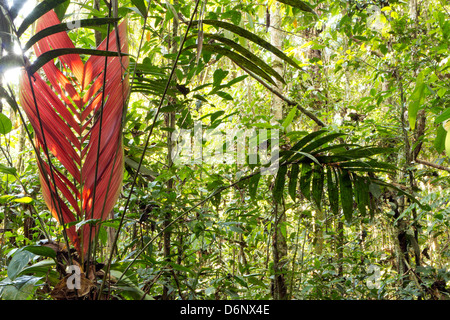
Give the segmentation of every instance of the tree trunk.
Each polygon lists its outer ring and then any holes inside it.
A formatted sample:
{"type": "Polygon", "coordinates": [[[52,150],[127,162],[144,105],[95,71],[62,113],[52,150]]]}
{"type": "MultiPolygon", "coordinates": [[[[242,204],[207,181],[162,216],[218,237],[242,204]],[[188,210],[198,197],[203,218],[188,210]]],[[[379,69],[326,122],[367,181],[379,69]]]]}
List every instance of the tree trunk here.
{"type": "MultiPolygon", "coordinates": [[[[284,206],[276,203],[274,205],[274,230],[273,234],[272,245],[274,268],[274,278],[272,282],[272,297],[276,300],[282,300],[287,299],[287,289],[286,280],[288,271],[287,266],[287,245],[285,236],[281,231],[283,227],[286,227],[286,216],[284,206]]],[[[271,40],[273,45],[282,51],[282,34],[280,30],[281,25],[280,4],[277,2],[272,4],[276,7],[272,18],[273,26],[271,30],[271,40]]],[[[272,97],[272,112],[275,120],[281,120],[283,117],[284,101],[274,94],[272,97]]],[[[281,75],[283,75],[283,62],[279,58],[275,57],[273,61],[273,69],[281,75]]],[[[283,87],[281,82],[277,81],[276,83],[279,91],[283,92],[283,87]]]]}
{"type": "MultiPolygon", "coordinates": [[[[171,254],[171,233],[169,229],[165,229],[163,236],[163,252],[165,261],[170,262],[171,260],[170,256],[171,254]]],[[[178,23],[176,19],[173,19],[173,25],[172,34],[170,38],[168,46],[171,53],[177,53],[178,48],[176,40],[178,33],[178,23]]],[[[168,150],[167,157],[167,165],[169,169],[172,168],[173,164],[172,155],[174,144],[172,140],[173,131],[168,131],[167,136],[167,146],[168,150]]],[[[165,119],[165,123],[166,127],[170,128],[175,129],[175,112],[171,112],[166,114],[165,119]]],[[[171,207],[168,207],[164,219],[163,228],[168,228],[171,221],[171,207]]],[[[165,300],[171,299],[172,297],[167,286],[163,286],[163,292],[162,299],[165,300]]],[[[166,184],[167,188],[167,193],[169,194],[173,191],[174,185],[174,179],[169,179],[166,184]]],[[[175,99],[169,99],[169,103],[174,104],[176,103],[175,99]]],[[[174,5],[176,5],[178,1],[174,1],[174,5]]]]}

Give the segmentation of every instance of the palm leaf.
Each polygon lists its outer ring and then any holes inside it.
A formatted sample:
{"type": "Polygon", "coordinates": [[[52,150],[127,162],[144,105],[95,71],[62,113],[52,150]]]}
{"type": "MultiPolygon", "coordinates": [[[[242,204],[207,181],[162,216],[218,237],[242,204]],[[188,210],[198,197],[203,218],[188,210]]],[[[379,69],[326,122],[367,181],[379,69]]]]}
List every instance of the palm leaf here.
{"type": "MultiPolygon", "coordinates": [[[[222,28],[232,32],[240,36],[249,40],[263,48],[271,52],[278,57],[288,63],[295,68],[300,69],[297,63],[283,52],[265,40],[251,32],[245,29],[230,23],[223,21],[214,20],[210,20],[206,19],[201,21],[203,22],[201,23],[211,25],[217,28],[222,28]]],[[[194,21],[192,25],[197,25],[199,21],[194,21]]]]}
{"type": "MultiPolygon", "coordinates": [[[[46,78],[37,73],[31,74],[23,70],[20,83],[20,97],[22,105],[35,131],[41,182],[44,199],[51,212],[61,222],[69,225],[68,232],[69,238],[79,252],[85,254],[90,244],[90,227],[87,223],[77,231],[73,221],[95,219],[104,220],[112,210],[120,192],[123,174],[123,153],[121,129],[123,106],[129,92],[129,85],[126,73],[129,61],[127,54],[128,48],[126,32],[125,20],[118,28],[119,40],[113,31],[109,36],[109,41],[104,40],[96,50],[114,53],[112,57],[91,56],[84,64],[78,54],[57,55],[63,70],[59,69],[51,59],[41,66],[46,78]],[[41,153],[47,151],[50,156],[44,162],[41,153]]],[[[72,42],[65,32],[59,32],[40,39],[34,46],[38,59],[52,50],[69,50],[76,51],[72,42]]],[[[38,20],[36,31],[40,31],[60,23],[54,11],[50,11],[38,20]]]]}
{"type": "Polygon", "coordinates": [[[36,6],[29,15],[27,15],[20,26],[19,27],[17,31],[17,36],[20,37],[26,30],[31,25],[48,12],[55,8],[66,1],[68,0],[47,0],[42,2],[37,5],[36,6]]]}
{"type": "Polygon", "coordinates": [[[34,45],[38,41],[52,34],[60,32],[72,30],[76,28],[83,27],[93,27],[110,23],[118,22],[119,18],[94,18],[92,19],[87,19],[71,21],[71,22],[62,23],[48,27],[33,35],[24,46],[23,50],[26,51],[34,45]]]}

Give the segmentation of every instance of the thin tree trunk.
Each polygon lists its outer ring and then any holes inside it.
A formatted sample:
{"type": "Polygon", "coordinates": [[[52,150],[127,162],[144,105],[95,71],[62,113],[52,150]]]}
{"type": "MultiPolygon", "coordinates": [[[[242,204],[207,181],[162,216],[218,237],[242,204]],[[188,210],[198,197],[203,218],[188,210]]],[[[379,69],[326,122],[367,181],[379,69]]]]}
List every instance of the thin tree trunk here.
{"type": "MultiPolygon", "coordinates": [[[[288,272],[287,263],[287,245],[285,236],[281,229],[286,227],[286,216],[284,206],[276,203],[274,205],[274,221],[275,221],[272,245],[274,268],[274,278],[272,284],[272,295],[275,300],[283,300],[288,298],[286,280],[288,272]]],[[[274,46],[282,50],[282,34],[280,30],[281,25],[280,4],[278,2],[274,3],[275,9],[272,19],[273,27],[271,30],[271,41],[274,46]]],[[[284,101],[274,94],[272,97],[272,112],[275,120],[281,120],[283,117],[284,101]]],[[[281,75],[283,75],[283,62],[278,58],[274,58],[272,68],[281,75]]],[[[283,87],[281,82],[277,81],[276,83],[279,91],[283,92],[283,87]]]]}
{"type": "MultiPolygon", "coordinates": [[[[171,260],[171,231],[168,229],[166,229],[163,234],[163,252],[165,261],[170,262],[171,260]]],[[[169,50],[172,53],[177,53],[178,48],[176,38],[178,35],[178,23],[175,18],[173,21],[173,27],[172,31],[171,40],[169,40],[169,50]]],[[[173,166],[173,162],[172,157],[173,149],[172,132],[170,129],[167,134],[167,146],[168,150],[167,157],[167,164],[169,169],[173,166]]],[[[166,113],[165,122],[166,127],[173,129],[175,128],[175,112],[171,112],[167,114],[166,113]]],[[[167,228],[171,221],[171,208],[168,208],[164,220],[163,227],[167,228]]],[[[168,286],[164,286],[162,299],[165,300],[171,299],[168,286]]],[[[170,178],[167,182],[167,193],[170,194],[174,187],[174,180],[170,178]]],[[[173,99],[170,99],[169,102],[174,104],[177,102],[173,99]]],[[[176,5],[178,1],[174,1],[174,5],[176,5]]]]}

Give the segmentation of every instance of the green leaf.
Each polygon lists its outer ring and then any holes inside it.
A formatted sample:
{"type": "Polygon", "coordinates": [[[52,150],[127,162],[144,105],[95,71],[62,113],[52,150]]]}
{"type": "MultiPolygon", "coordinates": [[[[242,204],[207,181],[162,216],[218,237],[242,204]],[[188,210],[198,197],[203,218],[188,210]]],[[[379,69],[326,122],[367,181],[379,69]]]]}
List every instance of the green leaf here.
{"type": "Polygon", "coordinates": [[[173,262],[170,262],[170,266],[174,269],[178,271],[180,271],[188,273],[195,274],[192,270],[184,266],[177,264],[173,262]]]}
{"type": "MultiPolygon", "coordinates": [[[[372,177],[371,182],[376,185],[382,186],[396,190],[398,193],[407,197],[413,202],[417,204],[420,208],[424,210],[429,211],[431,210],[431,207],[427,204],[423,204],[414,197],[414,196],[407,192],[396,186],[383,181],[379,179],[375,179],[373,178],[372,177]]],[[[373,193],[371,188],[371,193],[373,193]]]]}
{"type": "Polygon", "coordinates": [[[295,105],[290,111],[288,115],[286,117],[282,124],[282,126],[286,129],[292,122],[297,112],[297,108],[295,105]]]}
{"type": "MultiPolygon", "coordinates": [[[[30,266],[25,268],[21,271],[20,275],[30,274],[37,275],[45,275],[53,271],[51,271],[56,264],[55,260],[53,259],[45,259],[47,260],[42,260],[30,266]]],[[[56,272],[53,273],[57,274],[56,272]]]]}
{"type": "Polygon", "coordinates": [[[341,201],[341,206],[343,210],[344,215],[347,221],[350,222],[352,218],[353,210],[353,196],[352,183],[350,175],[347,170],[341,170],[339,176],[340,189],[341,201]]]}
{"type": "Polygon", "coordinates": [[[436,137],[433,144],[437,152],[440,153],[445,149],[445,141],[447,133],[447,131],[442,127],[444,126],[440,126],[437,128],[436,137]]]}
{"type": "Polygon", "coordinates": [[[14,254],[9,264],[8,263],[7,272],[8,277],[12,280],[14,280],[19,274],[28,264],[35,255],[32,253],[26,250],[20,249],[18,249],[14,254]]]}
{"type": "MultiPolygon", "coordinates": [[[[152,176],[151,177],[155,178],[159,175],[158,173],[151,170],[141,164],[141,168],[140,166],[139,171],[142,175],[152,176]]],[[[125,155],[124,160],[125,164],[129,165],[132,168],[136,170],[139,167],[139,163],[136,161],[126,156],[125,155]]]]}
{"type": "Polygon", "coordinates": [[[299,0],[277,0],[277,1],[297,8],[305,12],[314,13],[312,14],[317,15],[314,10],[310,7],[310,5],[303,1],[299,0]]]}
{"type": "Polygon", "coordinates": [[[447,132],[445,139],[445,149],[447,156],[450,156],[450,134],[447,132]]]}
{"type": "Polygon", "coordinates": [[[312,178],[312,198],[319,209],[321,209],[324,184],[324,172],[323,168],[319,165],[315,165],[314,168],[312,178]]]}
{"type": "Polygon", "coordinates": [[[229,72],[227,71],[225,71],[219,68],[220,69],[216,69],[213,75],[213,85],[215,86],[219,86],[224,79],[225,79],[229,72]]]}
{"type": "Polygon", "coordinates": [[[300,183],[300,189],[303,195],[306,199],[310,200],[311,188],[312,168],[311,164],[309,163],[304,163],[302,164],[300,180],[299,185],[300,183]]]}
{"type": "Polygon", "coordinates": [[[16,168],[8,167],[4,166],[6,165],[0,164],[0,172],[4,173],[5,174],[9,174],[15,176],[17,175],[17,171],[16,168]]]}
{"type": "Polygon", "coordinates": [[[31,37],[29,41],[24,45],[24,51],[26,51],[34,45],[38,41],[50,35],[71,30],[82,27],[93,27],[102,25],[111,24],[120,20],[120,18],[94,18],[92,19],[87,19],[71,21],[59,24],[46,28],[35,34],[31,37]]]}
{"type": "MultiPolygon", "coordinates": [[[[232,51],[219,45],[211,44],[203,44],[203,50],[220,54],[227,57],[235,63],[240,67],[245,70],[249,70],[259,76],[266,80],[275,86],[275,83],[271,77],[259,67],[254,63],[243,56],[232,51]]],[[[185,48],[184,50],[188,50],[196,48],[196,44],[185,48]]]]}
{"type": "Polygon", "coordinates": [[[367,158],[371,156],[377,155],[380,154],[386,154],[394,152],[395,151],[391,148],[375,147],[357,147],[359,148],[355,148],[348,150],[346,150],[342,152],[337,152],[333,154],[337,156],[341,155],[349,158],[347,159],[367,158]]]}
{"type": "Polygon", "coordinates": [[[46,0],[37,4],[31,13],[26,17],[25,18],[19,28],[18,27],[17,36],[19,37],[25,32],[28,27],[34,23],[38,19],[46,13],[68,0],[46,0]]]}
{"type": "Polygon", "coordinates": [[[2,300],[25,300],[37,289],[36,284],[43,277],[27,276],[22,276],[12,281],[9,277],[0,282],[0,295],[2,298],[2,300]]]}
{"type": "Polygon", "coordinates": [[[305,145],[316,137],[321,135],[328,131],[325,130],[318,130],[307,135],[293,145],[286,153],[288,155],[284,156],[285,159],[283,160],[289,160],[289,159],[295,151],[297,151],[301,149],[305,145]]]}
{"type": "Polygon", "coordinates": [[[328,196],[330,204],[331,211],[336,215],[339,213],[339,183],[337,178],[336,173],[332,167],[328,167],[327,170],[327,184],[328,196]]]}
{"type": "Polygon", "coordinates": [[[22,248],[22,249],[30,252],[36,255],[43,256],[43,257],[56,258],[56,254],[55,250],[51,248],[46,246],[36,245],[32,245],[22,248]]]}
{"type": "Polygon", "coordinates": [[[28,197],[19,197],[21,198],[17,198],[13,200],[14,202],[28,204],[32,203],[35,201],[32,198],[28,197]]]}
{"type": "MultiPolygon", "coordinates": [[[[293,152],[297,155],[300,155],[305,157],[309,159],[313,162],[319,165],[320,165],[320,163],[318,159],[310,154],[305,152],[299,151],[295,151],[293,152]]],[[[301,157],[295,156],[294,155],[291,159],[291,161],[298,161],[296,160],[303,162],[301,157]]]]}
{"type": "Polygon", "coordinates": [[[131,1],[136,7],[144,18],[147,16],[147,8],[145,4],[144,0],[131,0],[131,1]]]}
{"type": "Polygon", "coordinates": [[[417,114],[419,110],[423,104],[425,99],[425,93],[426,85],[424,82],[424,75],[422,72],[417,76],[415,88],[409,99],[410,102],[408,108],[408,116],[411,129],[414,131],[417,114]]]}
{"type": "Polygon", "coordinates": [[[259,57],[240,45],[235,42],[234,41],[216,34],[205,33],[204,35],[206,39],[207,38],[213,39],[221,42],[229,46],[237,52],[241,54],[246,58],[251,61],[263,70],[263,71],[272,76],[284,84],[285,84],[283,77],[259,57]]]}
{"type": "Polygon", "coordinates": [[[256,197],[257,190],[260,178],[261,178],[261,175],[262,174],[258,173],[254,175],[249,179],[249,193],[252,200],[254,200],[256,197]]]}
{"type": "Polygon", "coordinates": [[[62,21],[65,15],[70,4],[70,0],[66,0],[66,1],[61,4],[60,4],[54,8],[54,12],[55,12],[59,20],[62,21]]]}
{"type": "Polygon", "coordinates": [[[434,124],[438,124],[447,120],[450,119],[450,108],[446,108],[439,116],[437,116],[434,122],[436,123],[434,124]]]}
{"type": "Polygon", "coordinates": [[[293,201],[295,201],[297,197],[297,185],[299,174],[299,165],[297,164],[292,164],[290,174],[290,178],[288,188],[289,194],[293,201]]]}
{"type": "Polygon", "coordinates": [[[0,197],[0,204],[4,204],[9,202],[13,200],[16,197],[12,195],[3,195],[1,196],[0,197]]]}
{"type": "Polygon", "coordinates": [[[276,203],[281,203],[282,201],[286,175],[287,170],[287,166],[279,166],[278,170],[273,191],[273,196],[276,203]]]}
{"type": "MultiPolygon", "coordinates": [[[[117,57],[119,52],[90,49],[78,48],[64,48],[62,49],[55,49],[44,53],[39,56],[32,65],[28,68],[29,74],[33,75],[39,69],[48,62],[58,57],[63,55],[74,54],[81,54],[101,56],[112,57],[117,57]]],[[[124,56],[128,54],[122,53],[121,52],[121,56],[124,56]]]]}
{"type": "MultiPolygon", "coordinates": [[[[280,50],[268,42],[254,34],[245,29],[233,24],[227,22],[215,20],[209,20],[208,19],[201,21],[205,24],[208,24],[216,27],[225,29],[245,38],[255,43],[265,49],[271,52],[280,58],[293,66],[298,69],[301,69],[296,62],[280,50]]],[[[193,25],[198,24],[198,21],[193,21],[193,25]]]]}
{"type": "Polygon", "coordinates": [[[15,112],[17,112],[19,108],[17,103],[15,99],[2,87],[0,87],[0,98],[4,98],[13,110],[15,112]]]}
{"type": "Polygon", "coordinates": [[[311,152],[315,150],[316,148],[320,147],[325,144],[337,138],[338,137],[345,135],[344,133],[333,133],[326,136],[325,136],[313,141],[301,150],[301,151],[310,153],[311,152]]]}
{"type": "Polygon", "coordinates": [[[147,294],[142,290],[126,275],[120,271],[119,270],[111,269],[111,272],[110,270],[111,275],[117,279],[122,279],[115,285],[124,293],[126,293],[135,300],[143,300],[141,299],[150,300],[154,300],[151,296],[147,294]]]}
{"type": "Polygon", "coordinates": [[[357,202],[358,209],[363,216],[366,216],[367,212],[366,206],[369,206],[369,185],[368,181],[364,178],[354,175],[355,198],[356,204],[357,202]]]}

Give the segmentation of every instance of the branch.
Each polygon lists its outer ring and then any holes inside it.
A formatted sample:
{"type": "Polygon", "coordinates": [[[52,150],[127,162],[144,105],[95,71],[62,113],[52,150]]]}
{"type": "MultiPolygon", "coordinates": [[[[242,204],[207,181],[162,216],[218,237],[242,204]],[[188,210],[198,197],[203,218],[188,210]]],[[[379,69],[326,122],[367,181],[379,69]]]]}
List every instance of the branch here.
{"type": "Polygon", "coordinates": [[[423,160],[419,159],[415,159],[415,160],[417,163],[432,167],[437,169],[442,170],[449,172],[450,172],[450,168],[430,162],[423,160]]]}

